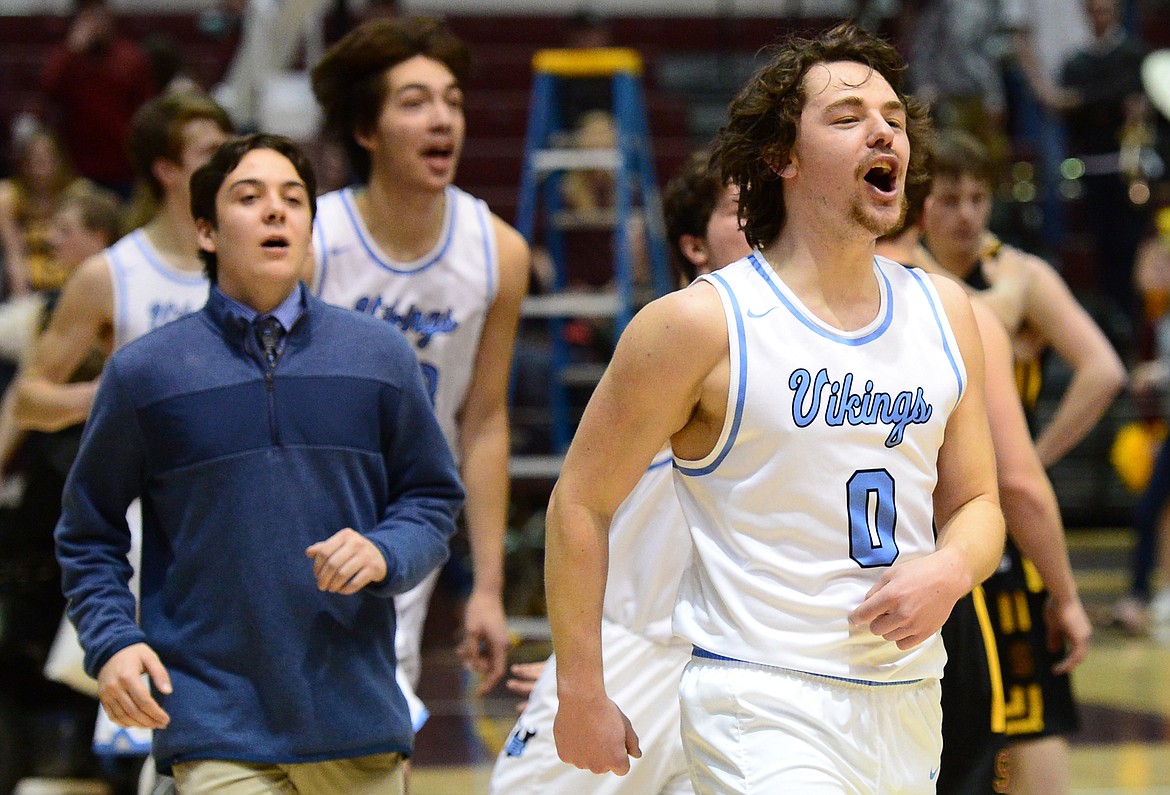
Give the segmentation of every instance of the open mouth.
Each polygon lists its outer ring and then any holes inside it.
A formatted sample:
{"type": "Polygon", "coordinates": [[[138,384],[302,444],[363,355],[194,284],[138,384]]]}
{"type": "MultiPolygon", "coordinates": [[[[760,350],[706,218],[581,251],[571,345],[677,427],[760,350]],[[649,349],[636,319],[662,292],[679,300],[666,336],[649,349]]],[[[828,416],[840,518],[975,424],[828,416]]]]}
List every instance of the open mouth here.
{"type": "Polygon", "coordinates": [[[896,183],[896,176],[894,168],[892,164],[887,162],[879,162],[873,164],[866,172],[864,176],[865,181],[874,186],[884,193],[889,193],[894,191],[896,183]]]}
{"type": "Polygon", "coordinates": [[[288,239],[282,236],[274,236],[269,237],[262,241],[262,246],[266,251],[279,252],[286,251],[289,246],[288,239]]]}
{"type": "Polygon", "coordinates": [[[429,147],[423,150],[422,155],[426,160],[434,162],[436,161],[444,163],[449,162],[454,154],[454,147],[449,145],[435,146],[429,147]]]}

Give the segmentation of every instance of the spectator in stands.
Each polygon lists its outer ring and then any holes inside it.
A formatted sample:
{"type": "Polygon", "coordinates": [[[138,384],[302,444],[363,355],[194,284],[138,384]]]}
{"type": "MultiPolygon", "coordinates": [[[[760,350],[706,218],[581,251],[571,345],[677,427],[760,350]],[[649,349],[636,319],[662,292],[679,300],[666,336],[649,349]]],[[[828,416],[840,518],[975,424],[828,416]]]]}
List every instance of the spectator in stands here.
{"type": "MultiPolygon", "coordinates": [[[[1151,623],[1162,624],[1170,622],[1170,511],[1170,445],[1163,440],[1154,457],[1149,477],[1133,510],[1132,526],[1136,537],[1131,557],[1129,592],[1114,605],[1112,620],[1126,632],[1137,635],[1147,632],[1151,623]],[[1157,571],[1162,577],[1161,587],[1154,591],[1152,580],[1157,571]]],[[[1155,216],[1155,231],[1139,247],[1136,269],[1136,282],[1145,306],[1146,344],[1139,347],[1140,364],[1131,373],[1131,387],[1135,401],[1146,419],[1167,419],[1166,397],[1170,394],[1170,230],[1170,208],[1162,208],[1155,216]]],[[[1156,423],[1150,421],[1143,429],[1149,434],[1156,423]]]]}
{"type": "Polygon", "coordinates": [[[903,20],[906,24],[909,47],[908,74],[915,96],[929,104],[936,123],[943,128],[959,128],[972,133],[990,150],[997,168],[1006,164],[1009,144],[1006,131],[1007,108],[1000,53],[997,49],[1004,31],[999,0],[915,0],[901,4],[903,20]]]}
{"type": "Polygon", "coordinates": [[[0,181],[0,242],[3,246],[6,292],[9,297],[27,294],[31,290],[57,289],[63,284],[65,273],[50,252],[49,233],[51,219],[66,192],[76,189],[85,182],[75,175],[54,135],[43,129],[36,129],[26,137],[15,142],[15,172],[11,178],[0,181]]]}
{"type": "MultiPolygon", "coordinates": [[[[563,135],[567,145],[584,149],[613,148],[616,144],[617,132],[612,112],[612,79],[608,76],[578,77],[561,80],[558,89],[558,115],[563,127],[563,135]]],[[[613,207],[613,173],[608,170],[572,170],[562,176],[561,192],[567,208],[587,213],[613,207]]],[[[568,18],[567,49],[590,50],[613,46],[611,30],[607,20],[596,12],[583,10],[568,18]]]]}
{"type": "Polygon", "coordinates": [[[1018,68],[1012,74],[1016,93],[1017,139],[1031,146],[1037,161],[1037,187],[1043,212],[1041,232],[1049,256],[1056,256],[1062,248],[1064,231],[1063,209],[1058,187],[1061,179],[1060,168],[1066,152],[1065,130],[1061,115],[1067,100],[1060,88],[1060,71],[1072,53],[1087,46],[1091,37],[1082,0],[1003,0],[1005,24],[1014,32],[1013,51],[1018,68]]]}
{"type": "Polygon", "coordinates": [[[150,60],[155,84],[161,93],[169,93],[201,91],[203,88],[173,38],[165,33],[159,32],[148,35],[141,43],[150,60]]]}
{"type": "Polygon", "coordinates": [[[49,104],[48,112],[56,128],[61,130],[66,151],[80,174],[127,197],[134,179],[134,170],[126,153],[130,124],[135,111],[157,91],[148,54],[139,45],[118,33],[114,17],[105,0],[75,0],[76,10],[65,41],[50,54],[41,78],[41,86],[49,104]]]}
{"type": "MultiPolygon", "coordinates": [[[[242,5],[240,42],[223,81],[212,90],[215,98],[229,113],[235,125],[242,130],[264,130],[276,133],[275,126],[290,127],[286,132],[301,140],[312,138],[290,128],[297,125],[293,119],[267,117],[274,106],[268,93],[276,89],[273,80],[294,67],[302,46],[306,64],[315,64],[323,55],[323,20],[327,0],[246,0],[242,5]]],[[[302,93],[303,112],[298,115],[308,121],[315,117],[316,109],[306,80],[304,85],[296,84],[296,89],[302,93]]],[[[289,115],[296,116],[295,111],[288,111],[289,115]]]]}
{"type": "Polygon", "coordinates": [[[1084,6],[1091,23],[1093,38],[1086,46],[1073,52],[1060,74],[1063,93],[1061,100],[1068,137],[1068,151],[1084,163],[1083,185],[1086,216],[1095,244],[1098,283],[1106,303],[1106,326],[1123,352],[1127,354],[1139,317],[1133,285],[1134,257],[1149,224],[1148,200],[1149,194],[1140,160],[1141,147],[1153,144],[1149,104],[1142,89],[1141,68],[1147,47],[1127,33],[1121,24],[1119,0],[1084,0],[1084,6]]]}

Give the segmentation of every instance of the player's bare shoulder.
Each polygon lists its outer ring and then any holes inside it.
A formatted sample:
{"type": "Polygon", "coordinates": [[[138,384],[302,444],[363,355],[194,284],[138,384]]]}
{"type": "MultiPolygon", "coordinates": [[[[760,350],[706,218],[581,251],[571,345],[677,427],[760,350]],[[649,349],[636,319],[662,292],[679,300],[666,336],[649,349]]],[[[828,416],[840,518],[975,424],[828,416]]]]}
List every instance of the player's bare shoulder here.
{"type": "Polygon", "coordinates": [[[54,314],[54,321],[60,316],[62,320],[76,319],[98,326],[112,326],[114,307],[114,291],[112,266],[104,251],[85,260],[69,278],[63,287],[57,310],[54,314]]]}
{"type": "Polygon", "coordinates": [[[690,355],[699,356],[708,353],[728,352],[727,325],[720,298],[714,286],[705,281],[700,280],[687,287],[658,298],[647,305],[636,316],[630,327],[637,327],[640,333],[661,333],[674,340],[675,344],[690,355]]]}
{"type": "Polygon", "coordinates": [[[522,271],[526,277],[530,260],[530,248],[523,236],[512,226],[497,216],[493,214],[491,218],[495,236],[501,271],[522,271]]]}

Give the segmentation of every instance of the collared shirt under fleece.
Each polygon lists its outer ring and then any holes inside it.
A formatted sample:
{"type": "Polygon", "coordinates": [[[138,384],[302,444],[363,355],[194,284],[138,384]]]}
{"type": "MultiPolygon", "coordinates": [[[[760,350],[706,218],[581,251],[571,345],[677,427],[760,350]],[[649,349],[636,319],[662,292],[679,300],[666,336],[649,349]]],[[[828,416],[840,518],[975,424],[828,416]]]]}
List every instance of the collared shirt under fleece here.
{"type": "Polygon", "coordinates": [[[394,595],[413,586],[445,559],[462,493],[451,454],[433,414],[412,348],[402,335],[386,323],[325,304],[302,291],[306,309],[287,334],[283,355],[269,372],[250,327],[215,289],[205,308],[125,346],[109,360],[67,489],[56,537],[70,617],[78,627],[89,674],[96,674],[116,651],[144,640],[158,653],[172,680],[173,694],[156,697],[172,718],[168,728],[154,733],[154,752],[161,770],[180,760],[214,758],[270,763],[292,763],[411,750],[412,735],[406,702],[394,682],[394,595]],[[373,540],[386,559],[388,577],[352,596],[319,592],[305,549],[349,526],[373,540]],[[142,497],[144,524],[140,626],[128,581],[126,505],[142,497]]]}

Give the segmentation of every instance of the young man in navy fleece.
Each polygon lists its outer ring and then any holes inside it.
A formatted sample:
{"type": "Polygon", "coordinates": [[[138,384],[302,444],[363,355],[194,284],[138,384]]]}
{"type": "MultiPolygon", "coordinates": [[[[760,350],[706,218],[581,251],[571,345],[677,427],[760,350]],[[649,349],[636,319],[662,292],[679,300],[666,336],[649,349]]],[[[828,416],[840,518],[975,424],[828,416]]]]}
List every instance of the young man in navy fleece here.
{"type": "Polygon", "coordinates": [[[278,136],[256,135],[229,141],[192,178],[192,208],[212,288],[206,308],[122,348],[108,363],[67,489],[56,537],[65,593],[105,708],[120,725],[154,728],[154,755],[161,769],[173,768],[180,792],[402,793],[402,759],[411,749],[412,735],[406,703],[395,682],[393,595],[413,586],[444,559],[463,494],[451,455],[433,415],[413,351],[403,335],[380,321],[320,303],[297,281],[310,247],[316,185],[311,166],[292,142],[278,136]],[[140,623],[130,589],[125,509],[134,497],[142,498],[144,523],[140,623]]]}

